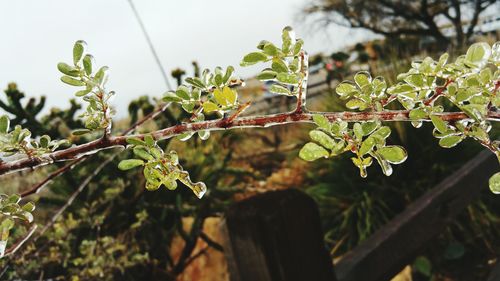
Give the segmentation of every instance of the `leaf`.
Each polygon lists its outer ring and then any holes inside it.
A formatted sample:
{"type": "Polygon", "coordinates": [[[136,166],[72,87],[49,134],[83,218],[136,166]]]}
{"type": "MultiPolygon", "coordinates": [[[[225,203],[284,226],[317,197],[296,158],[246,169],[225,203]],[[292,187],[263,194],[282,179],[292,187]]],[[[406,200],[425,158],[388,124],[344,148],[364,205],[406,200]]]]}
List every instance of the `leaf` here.
{"type": "Polygon", "coordinates": [[[364,101],[359,99],[353,98],[346,103],[346,107],[350,109],[357,109],[364,110],[366,107],[366,105],[364,101]]]}
{"type": "Polygon", "coordinates": [[[226,70],[226,72],[223,78],[223,83],[227,83],[231,77],[234,71],[234,67],[232,66],[228,66],[226,70]]]}
{"type": "Polygon", "coordinates": [[[84,69],[87,75],[91,75],[92,73],[92,66],[93,56],[89,54],[87,54],[83,59],[83,63],[84,69]]]}
{"type": "Polygon", "coordinates": [[[44,135],[42,136],[41,136],[39,141],[42,148],[47,148],[49,145],[51,139],[50,138],[48,135],[44,135]]]}
{"type": "Polygon", "coordinates": [[[79,40],[75,42],[73,49],[73,61],[75,65],[81,60],[84,50],[86,43],[86,42],[82,40],[79,40]]]}
{"type": "Polygon", "coordinates": [[[478,67],[482,67],[487,61],[489,57],[491,54],[491,50],[490,45],[484,42],[480,42],[478,43],[472,44],[467,51],[465,58],[468,61],[474,64],[478,67]]]}
{"type": "Polygon", "coordinates": [[[377,149],[377,151],[384,159],[390,163],[395,164],[399,164],[403,162],[407,159],[407,153],[405,149],[400,146],[387,146],[377,149]]]}
{"type": "Polygon", "coordinates": [[[189,90],[186,86],[182,85],[178,87],[176,91],[176,95],[180,98],[184,100],[190,100],[190,94],[189,90]]]}
{"type": "Polygon", "coordinates": [[[134,137],[130,137],[126,139],[127,143],[133,145],[142,145],[146,146],[148,144],[142,140],[138,138],[134,137]]]}
{"type": "Polygon", "coordinates": [[[118,164],[118,168],[121,170],[127,170],[140,166],[144,165],[144,161],[139,159],[125,159],[127,160],[123,160],[118,164]]]}
{"type": "Polygon", "coordinates": [[[457,242],[451,242],[447,247],[445,250],[444,255],[443,255],[445,259],[450,260],[455,260],[460,258],[464,256],[465,252],[465,248],[464,247],[461,243],[457,242]]]}
{"type": "Polygon", "coordinates": [[[291,95],[291,94],[290,90],[286,87],[279,84],[273,84],[269,89],[269,91],[273,93],[280,94],[291,95]]]}
{"type": "Polygon", "coordinates": [[[293,55],[295,55],[295,56],[299,54],[302,49],[304,42],[302,39],[298,39],[295,44],[294,47],[293,51],[293,55]]]}
{"type": "Polygon", "coordinates": [[[350,82],[346,81],[348,82],[343,82],[339,84],[336,88],[336,92],[339,96],[344,97],[348,97],[354,94],[358,91],[355,85],[350,82]]]}
{"type": "Polygon", "coordinates": [[[180,134],[178,137],[179,140],[182,141],[186,141],[190,139],[194,134],[194,132],[188,132],[186,133],[180,134]]]}
{"type": "Polygon", "coordinates": [[[417,257],[413,265],[414,265],[415,269],[422,274],[428,277],[432,276],[431,275],[432,266],[431,262],[427,258],[423,256],[418,256],[420,257],[417,257]]]}
{"type": "Polygon", "coordinates": [[[219,110],[218,106],[214,103],[209,101],[207,101],[203,103],[203,108],[206,113],[208,113],[219,110]]]}
{"type": "Polygon", "coordinates": [[[80,73],[79,72],[76,68],[65,63],[62,62],[57,64],[57,67],[60,72],[69,76],[76,77],[78,77],[80,73]]]}
{"type": "Polygon", "coordinates": [[[170,91],[170,92],[165,93],[162,99],[163,101],[168,102],[178,102],[182,101],[182,97],[181,99],[176,93],[170,91]]]}
{"type": "Polygon", "coordinates": [[[199,131],[198,134],[201,140],[206,140],[208,139],[210,135],[210,131],[199,131]]]}
{"type": "Polygon", "coordinates": [[[223,106],[230,106],[235,104],[237,96],[236,91],[232,90],[229,86],[225,86],[221,92],[219,89],[214,90],[214,97],[218,104],[222,105],[223,106]]]}
{"type": "Polygon", "coordinates": [[[253,52],[244,56],[244,57],[241,63],[239,64],[242,66],[247,66],[255,64],[259,62],[266,61],[268,57],[267,56],[267,55],[261,52],[253,52]]]}
{"type": "Polygon", "coordinates": [[[442,147],[446,148],[450,148],[455,146],[463,140],[463,137],[461,136],[453,135],[449,135],[439,140],[439,145],[442,147]]]}
{"type": "Polygon", "coordinates": [[[5,134],[8,132],[10,125],[10,120],[7,115],[4,115],[0,116],[0,133],[5,134]]]}
{"type": "Polygon", "coordinates": [[[271,80],[275,78],[277,74],[275,71],[269,70],[264,70],[256,76],[257,79],[262,81],[271,80]]]}
{"type": "Polygon", "coordinates": [[[318,130],[313,130],[309,132],[311,139],[317,142],[323,146],[324,147],[331,150],[335,145],[336,144],[333,138],[328,135],[322,131],[318,130]]]}
{"type": "Polygon", "coordinates": [[[94,81],[98,84],[101,85],[105,82],[108,69],[108,67],[106,66],[102,66],[97,72],[94,77],[94,81]]]}
{"type": "Polygon", "coordinates": [[[26,203],[24,206],[23,204],[22,210],[27,211],[25,212],[30,212],[30,213],[34,211],[35,209],[35,205],[31,202],[26,203]]]}
{"type": "Polygon", "coordinates": [[[415,120],[423,119],[427,117],[427,113],[422,109],[418,108],[411,110],[409,114],[410,119],[415,120]]]}
{"type": "Polygon", "coordinates": [[[313,120],[319,127],[328,131],[330,131],[330,127],[331,127],[329,120],[325,116],[318,114],[314,114],[312,118],[313,118],[313,120]]]}
{"type": "Polygon", "coordinates": [[[279,51],[277,47],[273,44],[269,42],[270,43],[265,44],[263,48],[263,52],[269,56],[275,56],[277,55],[279,51]]]}
{"type": "Polygon", "coordinates": [[[500,172],[496,172],[489,180],[489,187],[491,191],[495,194],[500,194],[500,172]]]}
{"type": "Polygon", "coordinates": [[[185,79],[185,82],[199,88],[204,89],[206,86],[200,78],[196,77],[189,77],[185,79]]]}
{"type": "Polygon", "coordinates": [[[282,34],[282,39],[283,43],[282,44],[282,48],[283,52],[288,53],[290,50],[291,46],[295,40],[295,33],[291,27],[289,26],[287,26],[283,29],[282,34]]]}
{"type": "Polygon", "coordinates": [[[135,155],[147,161],[151,161],[155,159],[154,158],[144,147],[134,147],[133,152],[135,155]]]}
{"type": "Polygon", "coordinates": [[[359,150],[360,155],[362,155],[362,156],[368,153],[372,150],[376,143],[374,138],[370,137],[369,137],[364,141],[363,141],[361,146],[359,150]]]}
{"type": "Polygon", "coordinates": [[[273,70],[278,73],[288,73],[289,71],[289,70],[286,64],[283,60],[278,58],[274,58],[272,61],[271,67],[272,69],[273,70]]]}
{"type": "Polygon", "coordinates": [[[83,135],[91,132],[91,130],[87,129],[75,129],[77,130],[73,130],[72,133],[74,135],[83,135]]]}
{"type": "Polygon", "coordinates": [[[353,131],[355,135],[358,140],[361,140],[364,135],[362,127],[360,123],[355,123],[353,126],[353,131]]]}
{"type": "Polygon", "coordinates": [[[369,135],[375,130],[376,130],[379,125],[379,123],[375,121],[371,122],[365,122],[361,124],[364,136],[369,135]]]}
{"type": "Polygon", "coordinates": [[[13,194],[9,196],[6,201],[8,203],[17,204],[20,200],[21,199],[20,195],[17,194],[13,194]]]}
{"type": "Polygon", "coordinates": [[[447,131],[447,126],[446,122],[442,120],[439,116],[434,115],[430,115],[430,118],[435,127],[439,132],[444,133],[447,131]]]}
{"type": "Polygon", "coordinates": [[[414,75],[410,75],[403,80],[412,86],[417,88],[421,88],[425,86],[424,81],[424,76],[421,74],[412,74],[414,75]]]}
{"type": "Polygon", "coordinates": [[[276,77],[277,80],[285,84],[294,85],[298,84],[299,82],[299,75],[294,73],[287,73],[281,72],[283,73],[278,73],[278,75],[276,77]]]}
{"type": "Polygon", "coordinates": [[[358,86],[358,87],[362,89],[363,88],[366,86],[371,84],[371,76],[368,72],[364,71],[362,71],[357,73],[356,73],[354,77],[354,80],[358,86]]]}
{"type": "Polygon", "coordinates": [[[155,141],[153,137],[153,136],[148,134],[144,136],[144,140],[147,145],[147,146],[152,147],[155,145],[155,141]]]}
{"type": "Polygon", "coordinates": [[[316,160],[320,158],[327,158],[329,155],[328,151],[324,148],[315,143],[311,142],[305,144],[302,148],[299,153],[299,157],[304,160],[307,161],[312,161],[316,160]]]}

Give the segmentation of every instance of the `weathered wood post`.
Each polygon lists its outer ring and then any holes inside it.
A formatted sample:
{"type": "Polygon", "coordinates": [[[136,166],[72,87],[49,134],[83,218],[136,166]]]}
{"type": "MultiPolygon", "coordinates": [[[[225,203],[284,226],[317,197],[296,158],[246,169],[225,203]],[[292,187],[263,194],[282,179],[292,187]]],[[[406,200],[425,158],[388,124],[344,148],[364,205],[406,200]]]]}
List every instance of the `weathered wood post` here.
{"type": "Polygon", "coordinates": [[[225,238],[224,248],[228,263],[231,281],[302,281],[306,280],[323,281],[335,281],[332,262],[324,246],[323,237],[317,205],[312,199],[304,193],[297,190],[283,190],[265,193],[236,203],[227,210],[222,228],[225,238]]]}

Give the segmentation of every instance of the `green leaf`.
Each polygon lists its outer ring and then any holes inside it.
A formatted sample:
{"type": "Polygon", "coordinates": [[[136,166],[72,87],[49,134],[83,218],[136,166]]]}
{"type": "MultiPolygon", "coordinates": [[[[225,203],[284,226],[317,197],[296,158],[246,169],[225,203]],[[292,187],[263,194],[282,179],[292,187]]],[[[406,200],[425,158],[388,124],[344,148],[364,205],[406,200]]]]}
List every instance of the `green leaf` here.
{"type": "Polygon", "coordinates": [[[484,42],[479,42],[481,43],[476,43],[471,45],[467,51],[465,58],[467,61],[471,62],[476,65],[476,66],[481,67],[485,64],[491,54],[491,50],[490,45],[484,42]]]}
{"type": "Polygon", "coordinates": [[[439,116],[434,115],[430,115],[430,118],[435,127],[439,132],[444,133],[447,131],[447,126],[446,122],[442,120],[439,116]]]}
{"type": "Polygon", "coordinates": [[[142,145],[144,146],[148,145],[142,140],[138,138],[134,137],[130,137],[126,139],[127,143],[133,145],[142,145]]]}
{"type": "Polygon", "coordinates": [[[362,156],[368,153],[372,150],[376,143],[374,138],[370,137],[369,137],[364,141],[363,141],[361,146],[359,150],[360,155],[362,156]]]}
{"type": "Polygon", "coordinates": [[[163,101],[168,102],[178,102],[182,101],[182,97],[181,99],[176,93],[170,91],[170,92],[165,93],[162,99],[163,101]]]}
{"type": "Polygon", "coordinates": [[[73,61],[75,65],[81,60],[84,50],[84,48],[86,44],[86,42],[82,40],[79,40],[75,42],[73,49],[73,61]]]}
{"type": "Polygon", "coordinates": [[[411,110],[409,114],[410,119],[415,120],[423,119],[427,117],[427,113],[422,109],[418,108],[411,110]]]}
{"type": "Polygon", "coordinates": [[[189,90],[186,86],[182,85],[178,87],[176,91],[176,95],[180,98],[184,100],[189,100],[190,98],[190,94],[189,90]]]}
{"type": "Polygon", "coordinates": [[[400,146],[387,146],[377,149],[377,151],[384,159],[390,163],[395,164],[399,164],[403,162],[407,159],[407,153],[405,149],[400,146]]]}
{"type": "Polygon", "coordinates": [[[90,94],[90,90],[86,90],[88,89],[84,90],[81,90],[76,92],[75,95],[75,96],[80,97],[87,95],[89,92],[90,94]]]}
{"type": "Polygon", "coordinates": [[[24,206],[23,204],[22,210],[27,212],[31,212],[30,213],[34,211],[35,209],[35,205],[31,202],[26,203],[24,206]]]}
{"type": "Polygon", "coordinates": [[[74,135],[83,135],[91,132],[91,130],[87,129],[75,129],[77,130],[73,130],[72,133],[74,135]]]}
{"type": "Polygon", "coordinates": [[[453,135],[449,135],[439,140],[439,145],[442,147],[446,148],[450,148],[455,146],[463,140],[463,137],[461,136],[453,135]]]}
{"type": "Polygon", "coordinates": [[[293,55],[295,55],[295,56],[299,54],[303,46],[304,42],[302,39],[298,39],[295,44],[294,47],[293,51],[293,55]]]}
{"type": "Polygon", "coordinates": [[[277,74],[275,71],[269,70],[264,70],[256,76],[257,79],[262,81],[271,80],[275,78],[277,74]]]}
{"type": "Polygon", "coordinates": [[[358,140],[361,140],[364,135],[362,127],[360,123],[355,123],[353,126],[353,131],[355,135],[358,140]]]}
{"type": "Polygon", "coordinates": [[[318,114],[314,114],[313,116],[313,120],[319,127],[328,131],[330,131],[331,126],[329,120],[325,116],[318,114]]]}
{"type": "Polygon", "coordinates": [[[272,61],[271,67],[272,69],[273,70],[278,73],[288,73],[289,71],[289,70],[286,64],[283,60],[278,58],[274,58],[272,61]]]}
{"type": "Polygon", "coordinates": [[[234,71],[234,67],[232,66],[228,66],[226,70],[226,72],[223,78],[223,83],[227,83],[231,77],[234,71]]]}
{"type": "Polygon", "coordinates": [[[140,146],[138,147],[134,147],[133,150],[134,154],[139,157],[145,160],[150,161],[154,160],[154,158],[144,147],[140,147],[140,146]]]}
{"type": "Polygon", "coordinates": [[[74,77],[78,77],[80,74],[80,72],[75,68],[74,67],[62,62],[57,64],[57,67],[60,72],[66,75],[74,77]]]}
{"type": "Polygon", "coordinates": [[[253,52],[244,56],[244,57],[241,63],[239,64],[242,66],[247,66],[255,64],[259,62],[262,62],[267,60],[268,56],[265,54],[261,52],[253,52]]]}
{"type": "Polygon", "coordinates": [[[354,80],[358,86],[358,87],[362,89],[363,88],[366,86],[371,84],[371,76],[368,72],[364,71],[362,71],[357,73],[356,73],[354,77],[354,80]]]}
{"type": "Polygon", "coordinates": [[[155,141],[153,137],[154,136],[147,134],[149,135],[145,135],[144,138],[145,143],[150,147],[153,147],[155,145],[155,141]]]}
{"type": "Polygon", "coordinates": [[[203,108],[206,113],[208,113],[219,110],[218,106],[214,103],[209,101],[207,101],[203,103],[203,108]]]}
{"type": "Polygon", "coordinates": [[[144,165],[144,161],[139,159],[125,159],[127,160],[123,160],[118,164],[118,168],[121,170],[127,170],[140,166],[144,165]]]}
{"type": "Polygon", "coordinates": [[[276,56],[279,52],[278,48],[273,44],[269,42],[270,43],[265,44],[263,48],[263,52],[269,56],[276,56]]]}
{"type": "Polygon", "coordinates": [[[0,133],[5,134],[8,132],[10,125],[10,120],[7,115],[4,115],[0,116],[0,133]]]}
{"type": "Polygon", "coordinates": [[[353,98],[346,103],[346,107],[350,109],[357,109],[364,110],[366,107],[366,103],[362,100],[354,98],[353,98]]]}
{"type": "Polygon", "coordinates": [[[320,158],[326,158],[330,155],[329,154],[327,150],[321,146],[315,143],[309,142],[310,143],[306,143],[299,153],[299,157],[304,160],[308,161],[312,161],[316,160],[320,158]]]}
{"type": "Polygon", "coordinates": [[[235,104],[237,98],[237,94],[236,91],[227,86],[225,86],[221,92],[219,89],[214,90],[214,97],[218,104],[222,105],[223,106],[230,106],[235,104]]]}
{"type": "Polygon", "coordinates": [[[83,63],[84,69],[87,75],[91,75],[92,73],[92,63],[93,59],[92,55],[88,54],[83,58],[83,63]]]}
{"type": "Polygon", "coordinates": [[[344,97],[348,97],[358,92],[357,87],[353,84],[350,82],[346,81],[339,84],[336,88],[336,92],[339,96],[344,97]]]}
{"type": "Polygon", "coordinates": [[[424,81],[424,76],[421,74],[412,74],[414,75],[410,75],[403,80],[414,87],[421,88],[425,86],[424,81]]]}
{"type": "Polygon", "coordinates": [[[418,257],[417,257],[413,265],[417,271],[426,276],[429,277],[431,276],[432,265],[430,261],[425,257],[424,256],[420,256],[418,257]]]}
{"type": "Polygon", "coordinates": [[[491,191],[495,194],[500,194],[500,172],[496,172],[489,180],[489,187],[491,191]]]}
{"type": "Polygon", "coordinates": [[[295,33],[291,27],[289,26],[287,26],[283,29],[282,34],[282,41],[283,41],[282,45],[282,49],[284,53],[288,53],[290,50],[292,44],[294,43],[295,39],[295,33]]]}
{"type": "Polygon", "coordinates": [[[47,148],[49,145],[51,139],[50,138],[48,135],[44,135],[42,136],[41,136],[39,141],[42,148],[47,148]]]}
{"type": "Polygon", "coordinates": [[[365,122],[361,124],[363,132],[363,133],[365,136],[370,134],[379,127],[379,123],[375,121],[372,122],[365,122]]]}
{"type": "Polygon", "coordinates": [[[273,93],[280,94],[291,95],[291,94],[290,90],[286,87],[279,84],[273,84],[269,89],[269,91],[273,93]]]}
{"type": "Polygon", "coordinates": [[[298,84],[299,82],[299,75],[294,73],[289,73],[281,72],[283,73],[278,73],[278,75],[276,77],[277,80],[285,84],[294,85],[298,84]]]}
{"type": "Polygon", "coordinates": [[[336,144],[333,138],[328,135],[324,132],[319,130],[313,130],[309,132],[311,139],[317,142],[323,146],[324,147],[331,150],[335,145],[336,144]]]}
{"type": "Polygon", "coordinates": [[[196,77],[189,77],[185,79],[185,82],[194,86],[195,87],[199,88],[204,89],[206,86],[200,78],[196,77]]]}

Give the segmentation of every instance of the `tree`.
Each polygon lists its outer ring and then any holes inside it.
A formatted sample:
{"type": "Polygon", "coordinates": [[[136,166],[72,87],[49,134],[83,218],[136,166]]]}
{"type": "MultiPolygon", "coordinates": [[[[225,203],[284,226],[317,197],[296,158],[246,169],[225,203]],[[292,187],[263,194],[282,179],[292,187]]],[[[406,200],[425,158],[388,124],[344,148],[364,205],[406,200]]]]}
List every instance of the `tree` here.
{"type": "MultiPolygon", "coordinates": [[[[107,66],[94,71],[92,55],[85,53],[84,41],[77,41],[73,48],[73,64],[59,63],[57,68],[64,74],[60,79],[65,83],[79,88],[75,94],[88,104],[82,116],[85,129],[75,130],[72,134],[95,139],[76,146],[58,149],[69,140],[53,140],[48,136],[33,138],[29,130],[18,125],[11,130],[8,115],[0,117],[0,151],[3,157],[15,155],[19,158],[0,163],[0,174],[46,165],[62,161],[72,161],[20,196],[2,196],[2,239],[4,243],[15,219],[31,222],[32,204],[19,205],[19,200],[36,192],[49,181],[102,150],[120,147],[132,149],[133,157],[120,161],[118,168],[123,171],[141,166],[147,190],[156,190],[163,186],[174,191],[179,183],[189,188],[200,199],[208,192],[205,183],[192,181],[188,172],[182,166],[176,150],[167,151],[158,143],[176,137],[184,141],[196,136],[202,141],[208,140],[211,132],[239,128],[267,127],[295,123],[312,123],[317,126],[309,133],[311,140],[302,147],[298,156],[307,161],[333,157],[345,153],[353,153],[352,162],[359,170],[361,177],[367,177],[367,167],[377,162],[386,176],[392,175],[392,166],[404,162],[408,156],[404,147],[386,143],[392,130],[382,122],[407,121],[418,129],[425,122],[431,122],[435,127],[433,134],[439,141],[440,146],[447,148],[454,147],[467,138],[474,139],[494,153],[500,159],[500,143],[490,139],[491,122],[500,121],[498,90],[500,86],[500,42],[491,46],[485,43],[474,43],[464,55],[452,62],[448,62],[448,54],[444,54],[436,61],[429,57],[413,63],[409,71],[398,76],[400,82],[390,87],[382,76],[373,78],[366,71],[354,74],[354,81],[345,81],[337,86],[336,92],[351,111],[335,112],[312,112],[307,109],[308,54],[303,50],[303,40],[296,39],[292,28],[285,27],[282,34],[282,43],[279,47],[268,41],[260,41],[256,50],[244,56],[240,65],[247,66],[262,63],[270,64],[257,75],[258,80],[271,82],[270,92],[297,98],[294,111],[270,115],[241,117],[242,112],[251,104],[239,102],[237,87],[243,85],[243,81],[234,76],[234,69],[231,65],[224,70],[218,66],[214,71],[204,70],[200,77],[189,77],[176,90],[165,93],[160,107],[119,135],[111,134],[113,112],[108,102],[114,92],[106,90],[107,66]],[[140,124],[162,112],[173,104],[177,104],[186,114],[181,123],[166,126],[150,132],[130,135],[140,124]],[[387,109],[389,104],[400,109],[395,110],[387,109]]],[[[490,188],[495,193],[500,193],[500,172],[490,178],[490,188]]],[[[94,169],[90,176],[98,173],[100,169],[94,169]]]]}
{"type": "Polygon", "coordinates": [[[362,28],[388,37],[411,36],[416,36],[420,37],[427,36],[434,38],[437,42],[446,44],[453,43],[459,46],[463,46],[471,39],[482,12],[492,5],[498,5],[495,0],[449,0],[443,1],[437,0],[387,0],[375,1],[353,0],[315,0],[303,10],[307,14],[321,14],[320,20],[326,24],[333,24],[357,28],[362,28]],[[452,25],[455,33],[453,40],[446,36],[440,27],[448,24],[452,25]]]}

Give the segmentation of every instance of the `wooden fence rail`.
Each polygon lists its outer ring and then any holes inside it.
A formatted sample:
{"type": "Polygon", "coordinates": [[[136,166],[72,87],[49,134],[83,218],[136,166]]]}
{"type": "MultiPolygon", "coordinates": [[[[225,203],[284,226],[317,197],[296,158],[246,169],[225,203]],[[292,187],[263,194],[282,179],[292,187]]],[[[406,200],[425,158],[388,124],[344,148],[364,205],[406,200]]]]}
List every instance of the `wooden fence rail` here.
{"type": "MultiPolygon", "coordinates": [[[[318,210],[314,200],[298,190],[286,190],[265,193],[234,204],[226,213],[225,222],[222,227],[225,238],[225,249],[232,281],[302,281],[306,280],[323,281],[388,281],[416,258],[429,241],[435,237],[485,189],[489,177],[499,168],[495,157],[485,150],[410,205],[401,213],[357,247],[348,253],[333,267],[331,260],[324,248],[323,238],[318,210]]],[[[489,276],[488,281],[500,281],[500,264],[489,276]]]]}

